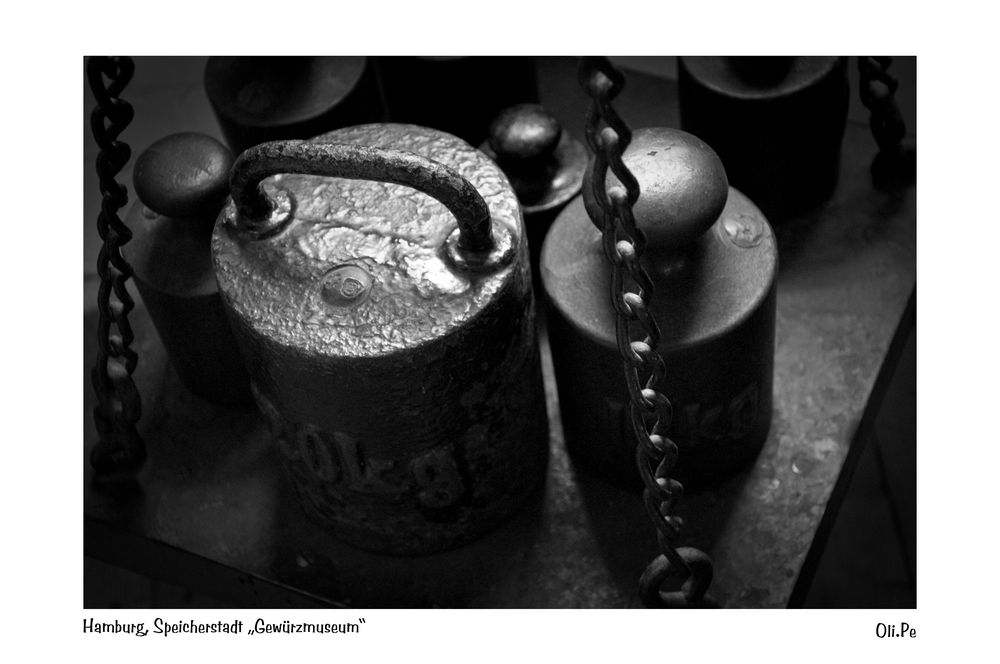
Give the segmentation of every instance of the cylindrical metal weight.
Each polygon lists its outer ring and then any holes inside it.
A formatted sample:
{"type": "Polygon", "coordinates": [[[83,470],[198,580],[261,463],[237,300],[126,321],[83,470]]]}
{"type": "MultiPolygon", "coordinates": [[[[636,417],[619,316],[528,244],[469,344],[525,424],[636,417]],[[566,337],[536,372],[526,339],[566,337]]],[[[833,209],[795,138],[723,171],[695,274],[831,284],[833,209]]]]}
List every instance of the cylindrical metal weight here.
{"type": "MultiPolygon", "coordinates": [[[[639,182],[641,192],[634,209],[636,224],[648,240],[642,259],[653,281],[652,313],[662,334],[657,349],[665,362],[665,376],[658,387],[672,403],[673,418],[669,434],[681,451],[673,475],[688,488],[717,482],[751,461],[763,446],[769,428],[772,398],[777,254],[774,235],[764,216],[743,194],[727,185],[724,169],[713,151],[698,138],[674,129],[637,129],[623,159],[639,182]]],[[[576,460],[619,484],[639,488],[639,479],[635,464],[635,442],[627,407],[629,402],[616,335],[616,315],[610,299],[610,269],[603,252],[599,207],[589,194],[589,182],[584,183],[584,196],[570,204],[554,223],[542,249],[542,278],[548,298],[549,335],[559,391],[560,410],[568,449],[576,460]]]]}
{"type": "Polygon", "coordinates": [[[682,128],[706,141],[722,159],[731,184],[750,197],[772,221],[776,223],[809,210],[829,198],[838,180],[841,146],[849,100],[846,57],[720,57],[698,56],[678,58],[679,97],[682,128]]]}
{"type": "Polygon", "coordinates": [[[226,57],[209,57],[204,74],[205,90],[226,141],[236,154],[262,142],[284,139],[305,139],[339,127],[385,120],[385,113],[375,71],[368,58],[359,56],[315,57],[286,56],[280,57],[226,57]]]}
{"type": "Polygon", "coordinates": [[[531,261],[532,273],[537,285],[542,286],[538,275],[541,247],[548,229],[558,214],[573,197],[579,194],[587,164],[587,155],[583,144],[562,130],[558,120],[539,104],[520,104],[503,110],[491,126],[489,140],[480,145],[480,150],[496,162],[508,177],[522,206],[531,261]]]}
{"type": "Polygon", "coordinates": [[[304,505],[338,537],[364,549],[404,555],[421,554],[450,548],[483,534],[509,516],[543,480],[547,460],[548,431],[534,323],[534,307],[519,205],[502,172],[480,152],[444,132],[408,125],[380,124],[345,128],[309,140],[266,143],[242,153],[232,171],[233,200],[218,221],[212,243],[219,285],[251,374],[255,397],[271,424],[290,477],[304,505]]]}
{"type": "Polygon", "coordinates": [[[211,236],[216,218],[225,201],[232,156],[226,147],[211,137],[193,133],[182,133],[168,136],[154,143],[138,157],[134,171],[134,185],[139,201],[131,207],[125,222],[134,234],[124,253],[133,267],[137,288],[176,371],[184,384],[191,392],[217,403],[234,404],[252,404],[247,376],[220,299],[211,258],[211,236]]]}
{"type": "Polygon", "coordinates": [[[519,103],[536,103],[538,99],[537,73],[533,58],[525,56],[406,57],[393,56],[376,58],[390,120],[436,128],[455,135],[475,146],[487,138],[490,125],[503,109],[519,103]]]}

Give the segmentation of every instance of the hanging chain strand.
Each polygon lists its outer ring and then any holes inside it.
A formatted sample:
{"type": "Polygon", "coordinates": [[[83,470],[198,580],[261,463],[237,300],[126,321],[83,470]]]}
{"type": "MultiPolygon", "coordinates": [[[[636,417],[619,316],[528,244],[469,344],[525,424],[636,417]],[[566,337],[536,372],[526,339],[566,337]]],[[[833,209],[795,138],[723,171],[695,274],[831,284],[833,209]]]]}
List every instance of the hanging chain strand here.
{"type": "Polygon", "coordinates": [[[98,231],[103,242],[96,267],[101,280],[98,295],[99,322],[98,329],[99,354],[91,375],[91,382],[99,400],[93,415],[100,439],[91,454],[91,465],[100,473],[135,470],[145,458],[145,446],[136,428],[141,412],[140,398],[132,377],[138,358],[131,346],[134,336],[127,316],[135,305],[125,283],[132,275],[132,269],[121,253],[121,247],[131,239],[132,233],[119,217],[118,212],[127,202],[127,188],[114,179],[130,159],[131,151],[127,144],[116,139],[133,119],[133,108],[118,96],[133,76],[134,64],[128,57],[90,57],[87,63],[87,79],[98,104],[91,114],[91,129],[100,150],[96,163],[102,197],[102,208],[97,220],[98,231]]]}
{"type": "Polygon", "coordinates": [[[639,184],[621,159],[632,138],[632,132],[610,103],[623,89],[625,81],[622,73],[604,57],[584,57],[579,70],[579,83],[591,100],[586,119],[586,140],[592,154],[591,175],[594,196],[602,211],[602,220],[595,220],[602,232],[604,252],[611,265],[611,300],[616,313],[616,333],[619,350],[624,362],[625,381],[630,395],[629,414],[636,440],[636,463],[644,486],[643,503],[656,528],[661,554],[647,567],[640,580],[640,596],[646,606],[670,608],[710,605],[705,595],[712,578],[712,562],[706,554],[696,549],[674,546],[683,525],[682,519],[671,514],[683,491],[682,485],[670,476],[678,457],[678,446],[667,436],[672,420],[672,409],[669,399],[656,388],[665,375],[665,364],[657,350],[661,334],[649,307],[654,292],[652,281],[640,261],[647,239],[635,224],[632,209],[639,196],[639,184]],[[684,579],[680,591],[663,591],[660,587],[668,577],[684,579]],[[619,181],[606,187],[609,169],[619,181]]]}
{"type": "Polygon", "coordinates": [[[898,86],[898,80],[887,73],[892,61],[891,57],[862,56],[857,59],[860,78],[859,92],[861,101],[870,112],[870,125],[872,133],[880,149],[886,151],[896,150],[906,134],[905,123],[894,96],[898,86]]]}
{"type": "Polygon", "coordinates": [[[878,147],[878,152],[872,162],[871,171],[874,186],[881,191],[898,191],[912,186],[916,180],[916,153],[914,148],[903,144],[908,130],[895,97],[899,82],[887,72],[893,58],[888,57],[860,56],[858,60],[860,99],[870,113],[870,129],[878,147]]]}

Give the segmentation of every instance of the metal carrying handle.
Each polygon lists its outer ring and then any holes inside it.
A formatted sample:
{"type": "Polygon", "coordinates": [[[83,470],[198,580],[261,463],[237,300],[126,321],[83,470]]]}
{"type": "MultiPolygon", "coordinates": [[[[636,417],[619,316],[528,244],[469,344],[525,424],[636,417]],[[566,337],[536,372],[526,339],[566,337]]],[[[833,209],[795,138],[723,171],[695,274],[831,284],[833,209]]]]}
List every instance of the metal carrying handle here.
{"type": "Polygon", "coordinates": [[[488,255],[496,249],[490,210],[483,198],[472,184],[452,168],[431,159],[406,151],[350,144],[331,144],[294,140],[267,142],[248,149],[237,158],[230,175],[230,186],[237,213],[235,223],[238,229],[255,233],[261,237],[277,232],[290,213],[290,206],[268,196],[259,185],[267,177],[283,173],[305,174],[376,181],[404,185],[430,195],[448,208],[456,218],[458,225],[457,249],[461,254],[488,255]]]}

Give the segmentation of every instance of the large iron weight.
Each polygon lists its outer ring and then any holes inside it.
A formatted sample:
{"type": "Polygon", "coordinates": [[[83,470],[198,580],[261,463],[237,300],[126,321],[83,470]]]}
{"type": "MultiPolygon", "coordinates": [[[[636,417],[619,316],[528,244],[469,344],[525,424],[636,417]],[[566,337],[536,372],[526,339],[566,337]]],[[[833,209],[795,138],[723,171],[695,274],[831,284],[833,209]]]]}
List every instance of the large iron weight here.
{"type": "Polygon", "coordinates": [[[234,201],[218,219],[213,242],[217,276],[241,349],[247,358],[256,400],[268,418],[294,487],[308,510],[336,536],[361,548],[401,555],[422,554],[457,546],[494,528],[520,506],[543,479],[547,460],[548,434],[523,225],[517,200],[500,170],[482,154],[452,135],[418,126],[386,124],[344,128],[309,140],[266,143],[241,154],[232,175],[234,201]]]}

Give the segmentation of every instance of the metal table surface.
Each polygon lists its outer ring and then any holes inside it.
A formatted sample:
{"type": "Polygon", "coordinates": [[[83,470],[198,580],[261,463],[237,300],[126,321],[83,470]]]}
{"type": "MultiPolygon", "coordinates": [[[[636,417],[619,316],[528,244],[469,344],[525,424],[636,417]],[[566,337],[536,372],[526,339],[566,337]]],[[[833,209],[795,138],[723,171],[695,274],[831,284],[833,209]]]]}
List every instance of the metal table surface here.
{"type": "MultiPolygon", "coordinates": [[[[542,336],[543,366],[551,427],[551,458],[546,484],[516,517],[486,537],[454,551],[415,559],[366,553],[339,542],[300,509],[285,478],[262,417],[254,410],[217,407],[189,394],[180,384],[140,302],[132,317],[140,361],[135,376],[144,404],[140,426],[149,457],[133,482],[96,480],[86,458],[97,437],[91,417],[95,399],[88,380],[96,349],[96,277],[84,275],[84,554],[199,591],[226,604],[277,608],[297,606],[421,607],[635,607],[637,576],[656,553],[655,537],[636,493],[621,490],[575,466],[565,452],[548,344],[542,336]]],[[[716,561],[712,595],[727,607],[780,607],[799,603],[881,394],[884,375],[892,368],[897,328],[912,324],[916,277],[916,188],[889,193],[874,190],[867,170],[876,150],[867,126],[848,122],[838,190],[821,209],[778,227],[780,269],[778,278],[774,410],[769,437],[754,466],[714,488],[686,495],[678,511],[686,519],[685,543],[706,549],[716,561]]],[[[630,125],[677,124],[674,83],[631,72],[619,109],[630,125]]],[[[541,100],[578,136],[582,127],[582,103],[569,58],[540,59],[541,100]]],[[[165,127],[161,134],[190,127],[165,127]]]]}

